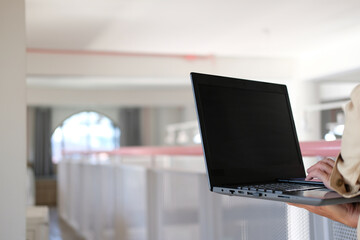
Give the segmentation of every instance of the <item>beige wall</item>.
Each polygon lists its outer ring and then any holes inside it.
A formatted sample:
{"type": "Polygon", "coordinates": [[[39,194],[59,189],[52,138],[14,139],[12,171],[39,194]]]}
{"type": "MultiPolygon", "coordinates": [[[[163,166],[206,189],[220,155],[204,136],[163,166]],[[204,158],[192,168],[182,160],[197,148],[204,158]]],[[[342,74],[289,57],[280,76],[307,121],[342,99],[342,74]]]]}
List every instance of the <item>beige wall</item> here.
{"type": "Polygon", "coordinates": [[[189,73],[193,71],[260,80],[283,82],[290,82],[293,77],[293,59],[212,57],[189,60],[179,57],[135,56],[120,56],[70,54],[63,54],[27,53],[28,65],[27,71],[28,77],[28,90],[27,101],[29,105],[48,105],[85,106],[89,105],[112,106],[185,106],[194,104],[189,73]]]}
{"type": "Polygon", "coordinates": [[[0,203],[0,239],[17,240],[25,239],[25,193],[26,139],[26,109],[25,76],[25,13],[23,0],[6,0],[0,2],[0,90],[0,110],[1,114],[0,123],[0,203]]]}

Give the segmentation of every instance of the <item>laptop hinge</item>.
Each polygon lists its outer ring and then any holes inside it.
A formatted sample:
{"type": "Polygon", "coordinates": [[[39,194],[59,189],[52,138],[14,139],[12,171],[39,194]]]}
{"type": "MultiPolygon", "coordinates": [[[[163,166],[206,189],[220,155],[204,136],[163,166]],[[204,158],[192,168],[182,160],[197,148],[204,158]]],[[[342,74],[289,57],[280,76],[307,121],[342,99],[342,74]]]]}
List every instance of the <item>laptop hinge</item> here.
{"type": "Polygon", "coordinates": [[[280,182],[297,183],[308,184],[316,185],[325,186],[320,180],[313,180],[309,181],[304,179],[306,178],[292,178],[290,179],[278,179],[279,183],[280,182]]]}

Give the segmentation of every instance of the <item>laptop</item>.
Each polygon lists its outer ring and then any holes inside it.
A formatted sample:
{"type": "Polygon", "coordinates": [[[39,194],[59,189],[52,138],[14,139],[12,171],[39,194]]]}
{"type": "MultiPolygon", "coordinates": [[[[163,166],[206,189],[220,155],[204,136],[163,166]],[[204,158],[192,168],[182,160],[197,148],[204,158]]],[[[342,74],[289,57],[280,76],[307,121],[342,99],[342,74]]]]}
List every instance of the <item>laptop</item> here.
{"type": "Polygon", "coordinates": [[[192,72],[191,76],[207,170],[210,190],[216,193],[234,196],[263,199],[319,206],[323,205],[347,203],[360,201],[360,197],[352,198],[344,198],[335,192],[328,189],[320,182],[305,181],[306,176],[293,118],[287,89],[285,85],[197,73],[192,72]]]}

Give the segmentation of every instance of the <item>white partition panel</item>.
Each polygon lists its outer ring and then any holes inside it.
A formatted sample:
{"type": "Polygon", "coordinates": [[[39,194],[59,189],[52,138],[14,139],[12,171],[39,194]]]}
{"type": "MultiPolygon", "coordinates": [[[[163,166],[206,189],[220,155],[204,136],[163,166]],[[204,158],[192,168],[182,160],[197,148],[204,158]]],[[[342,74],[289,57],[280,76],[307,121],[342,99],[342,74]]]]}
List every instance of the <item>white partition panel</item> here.
{"type": "Polygon", "coordinates": [[[80,203],[81,211],[81,233],[87,240],[91,240],[100,239],[101,231],[101,221],[99,220],[100,212],[101,185],[100,182],[99,166],[94,164],[84,164],[83,169],[83,177],[82,182],[83,182],[81,194],[83,196],[79,196],[79,199],[81,199],[81,205],[80,203]]]}
{"type": "Polygon", "coordinates": [[[223,228],[222,232],[223,234],[222,238],[231,240],[244,239],[272,239],[283,240],[287,239],[287,205],[284,203],[247,198],[224,196],[222,203],[222,224],[223,228]]]}
{"type": "Polygon", "coordinates": [[[69,189],[69,209],[68,220],[73,229],[77,230],[78,232],[80,229],[80,207],[82,203],[82,198],[81,200],[82,192],[82,182],[81,184],[82,169],[83,165],[78,161],[72,161],[68,163],[68,179],[70,180],[70,184],[68,185],[69,189]]]}
{"type": "Polygon", "coordinates": [[[58,195],[57,193],[58,205],[58,212],[59,216],[63,219],[67,219],[66,212],[67,212],[66,205],[68,203],[66,198],[68,194],[67,185],[67,176],[68,172],[66,168],[67,168],[67,162],[68,161],[64,160],[60,162],[59,161],[57,168],[57,187],[58,195]]]}
{"type": "Polygon", "coordinates": [[[199,190],[199,201],[200,209],[199,209],[201,229],[201,239],[212,240],[218,240],[223,239],[223,230],[224,228],[222,218],[223,220],[223,212],[221,207],[222,201],[223,196],[212,192],[209,189],[209,184],[207,176],[204,174],[198,174],[199,190]]]}
{"type": "Polygon", "coordinates": [[[348,240],[357,240],[357,232],[355,228],[351,228],[345,225],[338,222],[333,221],[329,221],[331,225],[332,234],[333,240],[341,240],[345,239],[348,240]]]}
{"type": "Polygon", "coordinates": [[[118,165],[116,171],[116,194],[115,213],[116,239],[141,240],[146,240],[148,235],[147,220],[147,187],[146,183],[147,177],[147,168],[137,165],[118,165]]]}
{"type": "Polygon", "coordinates": [[[100,222],[101,226],[100,234],[100,238],[104,240],[115,240],[115,195],[116,197],[115,188],[115,169],[114,165],[108,164],[103,164],[99,170],[101,177],[100,181],[101,186],[100,203],[100,222]]]}
{"type": "Polygon", "coordinates": [[[159,200],[161,204],[161,208],[159,210],[160,223],[161,223],[159,230],[159,240],[167,240],[165,239],[179,240],[186,239],[191,240],[200,239],[201,230],[200,229],[200,217],[199,184],[198,179],[196,174],[172,171],[166,171],[162,170],[157,172],[159,179],[157,195],[159,193],[159,200]]]}
{"type": "Polygon", "coordinates": [[[99,163],[63,161],[58,165],[59,173],[58,177],[59,187],[59,213],[62,218],[73,226],[87,240],[217,240],[274,240],[309,240],[319,240],[356,239],[356,230],[312,214],[304,210],[289,206],[285,203],[265,200],[220,195],[210,192],[207,177],[198,159],[184,158],[184,163],[178,156],[173,163],[170,158],[160,157],[156,159],[143,157],[132,164],[130,159],[104,163],[99,163]],[[191,167],[190,161],[195,161],[194,168],[191,167]]]}

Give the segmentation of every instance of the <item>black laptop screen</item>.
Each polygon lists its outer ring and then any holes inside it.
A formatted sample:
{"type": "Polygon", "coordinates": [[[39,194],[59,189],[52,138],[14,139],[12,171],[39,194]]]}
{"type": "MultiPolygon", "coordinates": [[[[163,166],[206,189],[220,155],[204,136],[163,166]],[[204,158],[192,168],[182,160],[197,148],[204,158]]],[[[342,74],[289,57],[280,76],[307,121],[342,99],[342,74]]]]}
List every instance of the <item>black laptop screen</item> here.
{"type": "Polygon", "coordinates": [[[196,84],[195,91],[204,147],[210,180],[212,186],[233,185],[256,182],[270,181],[280,178],[305,177],[302,161],[300,154],[286,88],[284,85],[272,84],[243,80],[237,80],[212,76],[209,82],[203,81],[196,84]]]}

